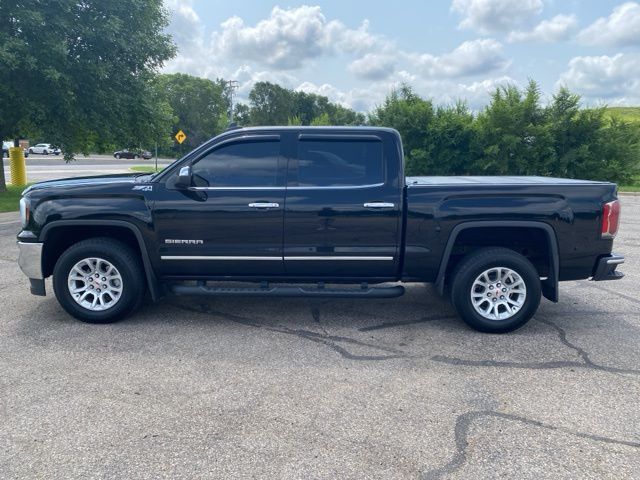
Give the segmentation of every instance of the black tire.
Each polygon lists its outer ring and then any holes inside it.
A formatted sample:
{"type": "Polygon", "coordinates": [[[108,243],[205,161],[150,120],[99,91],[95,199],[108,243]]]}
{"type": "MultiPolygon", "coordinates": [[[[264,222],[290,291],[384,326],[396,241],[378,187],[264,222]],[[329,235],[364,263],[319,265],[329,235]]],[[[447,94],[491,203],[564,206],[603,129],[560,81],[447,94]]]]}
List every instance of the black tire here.
{"type": "Polygon", "coordinates": [[[472,328],[481,332],[494,333],[506,333],[522,327],[535,313],[539,305],[541,297],[541,287],[539,273],[527,258],[509,249],[496,247],[482,249],[468,255],[462,259],[454,271],[451,286],[451,300],[456,310],[463,320],[472,328]],[[521,277],[526,288],[526,293],[524,302],[517,312],[508,318],[504,319],[489,319],[482,315],[475,309],[471,299],[471,293],[475,280],[484,272],[494,267],[505,267],[511,269],[521,277]]]}
{"type": "Polygon", "coordinates": [[[83,322],[101,324],[115,322],[134,312],[141,305],[146,289],[146,284],[140,256],[124,243],[108,238],[98,237],[81,241],[68,248],[59,258],[55,266],[53,274],[53,286],[56,297],[63,308],[70,314],[83,322]],[[68,284],[68,275],[75,264],[83,259],[91,257],[97,257],[108,261],[117,269],[122,278],[122,293],[120,298],[111,308],[101,311],[92,311],[76,302],[69,291],[68,284]]]}
{"type": "Polygon", "coordinates": [[[114,155],[116,159],[120,159],[121,157],[121,155],[119,154],[115,154],[117,155],[114,155]]]}
{"type": "Polygon", "coordinates": [[[45,150],[47,149],[43,150],[43,155],[48,155],[49,154],[47,150],[45,150]]]}
{"type": "Polygon", "coordinates": [[[28,151],[30,154],[33,154],[33,149],[30,148],[28,151]]]}
{"type": "Polygon", "coordinates": [[[138,159],[139,157],[137,154],[133,156],[134,159],[138,159]]]}

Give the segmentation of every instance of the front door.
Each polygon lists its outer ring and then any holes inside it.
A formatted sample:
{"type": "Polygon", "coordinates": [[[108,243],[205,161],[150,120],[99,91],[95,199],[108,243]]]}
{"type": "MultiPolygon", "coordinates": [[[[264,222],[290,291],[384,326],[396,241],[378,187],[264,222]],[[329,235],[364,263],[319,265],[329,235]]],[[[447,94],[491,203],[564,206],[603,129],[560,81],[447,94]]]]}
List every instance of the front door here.
{"type": "Polygon", "coordinates": [[[283,215],[285,196],[284,178],[286,164],[280,152],[281,144],[279,135],[262,135],[240,136],[224,140],[192,163],[193,186],[188,189],[171,187],[171,180],[157,187],[155,194],[154,217],[159,244],[158,253],[161,275],[175,277],[275,276],[284,274],[282,253],[283,241],[283,215]]]}
{"type": "Polygon", "coordinates": [[[284,231],[284,251],[285,269],[288,275],[316,278],[350,278],[393,277],[397,275],[399,263],[399,242],[401,223],[401,188],[397,181],[401,172],[396,164],[397,152],[385,151],[389,147],[384,140],[384,132],[368,134],[300,134],[297,140],[296,152],[290,166],[290,180],[287,191],[284,231]]]}

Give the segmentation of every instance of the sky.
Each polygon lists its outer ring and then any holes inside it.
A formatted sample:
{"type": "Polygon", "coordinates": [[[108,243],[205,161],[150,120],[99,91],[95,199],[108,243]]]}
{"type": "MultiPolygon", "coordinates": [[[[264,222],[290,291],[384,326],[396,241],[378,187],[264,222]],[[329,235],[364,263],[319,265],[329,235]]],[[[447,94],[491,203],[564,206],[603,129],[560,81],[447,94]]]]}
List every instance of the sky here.
{"type": "Polygon", "coordinates": [[[381,104],[388,93],[403,83],[412,86],[417,93],[439,104],[449,104],[463,98],[473,110],[483,107],[496,86],[508,84],[524,87],[530,78],[539,83],[545,101],[562,85],[582,95],[584,105],[640,105],[640,3],[602,0],[401,0],[391,1],[335,0],[307,2],[164,0],[170,19],[169,31],[178,47],[178,55],[164,66],[163,72],[181,72],[213,79],[239,80],[238,99],[244,102],[255,81],[270,81],[289,88],[328,96],[333,101],[366,113],[381,104]]]}

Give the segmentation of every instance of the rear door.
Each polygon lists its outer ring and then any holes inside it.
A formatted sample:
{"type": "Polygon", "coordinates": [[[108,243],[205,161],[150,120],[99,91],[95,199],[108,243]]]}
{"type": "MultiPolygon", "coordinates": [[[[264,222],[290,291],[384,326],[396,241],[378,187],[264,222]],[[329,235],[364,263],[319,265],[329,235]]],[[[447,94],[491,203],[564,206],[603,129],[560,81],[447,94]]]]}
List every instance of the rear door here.
{"type": "Polygon", "coordinates": [[[401,190],[397,181],[400,171],[394,150],[384,138],[385,132],[361,134],[337,134],[329,133],[301,133],[296,139],[290,158],[284,224],[284,262],[287,275],[299,277],[330,278],[395,277],[399,264],[399,243],[401,220],[401,190]]]}

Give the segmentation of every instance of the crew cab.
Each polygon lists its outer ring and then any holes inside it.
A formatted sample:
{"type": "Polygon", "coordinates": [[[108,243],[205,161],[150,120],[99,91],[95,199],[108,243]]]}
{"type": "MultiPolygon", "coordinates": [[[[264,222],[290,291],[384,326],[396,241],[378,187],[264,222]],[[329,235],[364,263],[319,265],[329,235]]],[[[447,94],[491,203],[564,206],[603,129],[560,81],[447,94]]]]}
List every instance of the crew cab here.
{"type": "Polygon", "coordinates": [[[620,207],[614,183],[542,177],[405,177],[401,137],[394,129],[367,127],[259,127],[234,129],[215,137],[155,175],[112,175],[41,182],[26,189],[20,202],[23,230],[18,234],[19,264],[30,281],[32,294],[45,295],[45,278],[52,276],[55,295],[65,310],[82,321],[104,323],[121,319],[139,307],[147,290],[154,302],[166,295],[223,295],[388,298],[404,294],[403,282],[432,282],[438,292],[449,295],[456,310],[469,326],[484,332],[507,332],[524,325],[535,313],[542,295],[556,303],[559,298],[558,282],[577,279],[616,280],[623,276],[616,269],[625,259],[611,252],[619,221],[620,207]]]}

